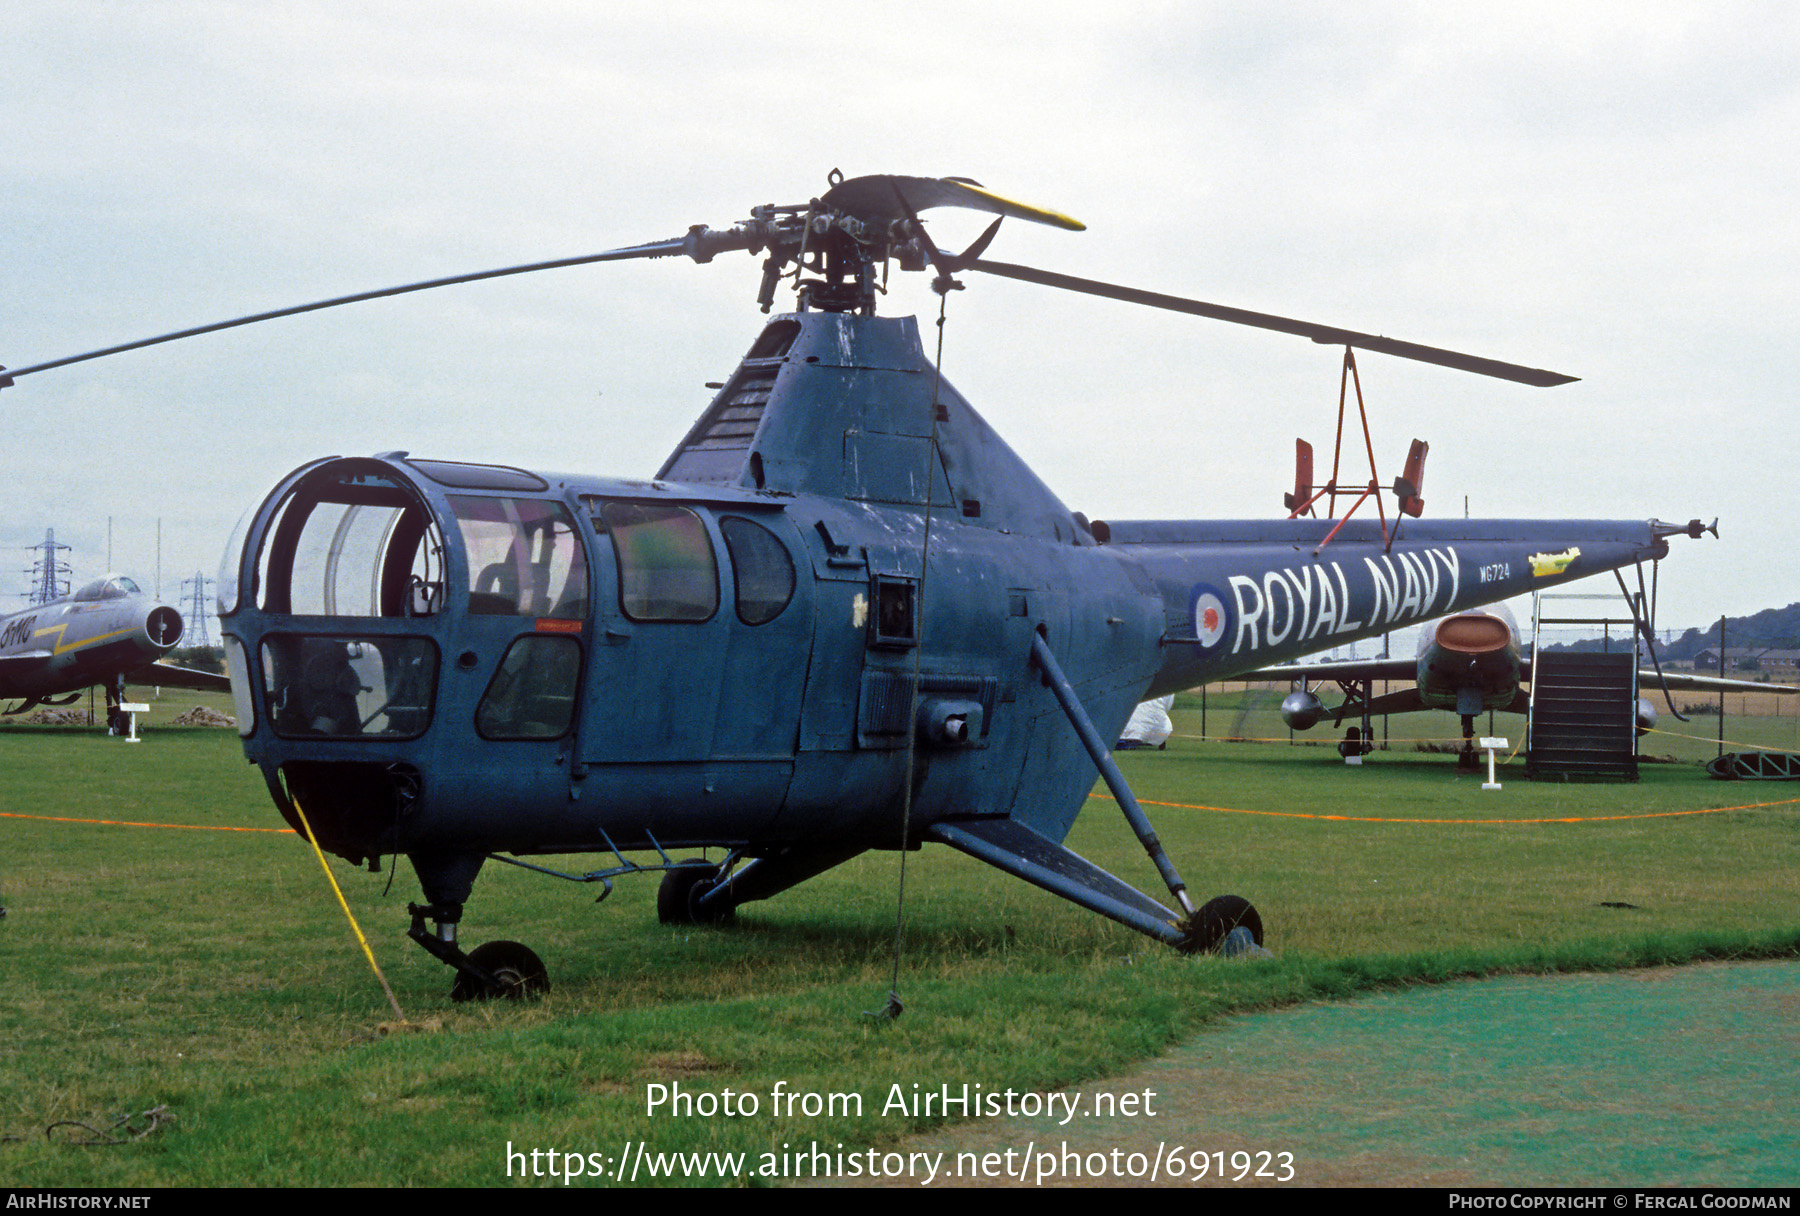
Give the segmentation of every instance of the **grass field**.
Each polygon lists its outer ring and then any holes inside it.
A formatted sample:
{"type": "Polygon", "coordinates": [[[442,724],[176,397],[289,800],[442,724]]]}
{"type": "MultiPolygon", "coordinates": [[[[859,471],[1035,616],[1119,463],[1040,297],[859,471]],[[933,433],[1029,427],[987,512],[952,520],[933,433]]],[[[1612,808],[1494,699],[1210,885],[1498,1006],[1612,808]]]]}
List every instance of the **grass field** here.
{"type": "MultiPolygon", "coordinates": [[[[1800,953],[1794,874],[1800,852],[1800,792],[1791,784],[1714,783],[1693,763],[1646,765],[1638,785],[1531,784],[1514,761],[1498,794],[1454,776],[1446,757],[1392,750],[1350,771],[1329,750],[1201,741],[1198,708],[1182,701],[1169,750],[1120,757],[1167,847],[1196,893],[1239,892],[1263,910],[1274,960],[1188,959],[943,848],[908,859],[898,1022],[876,1020],[894,968],[897,857],[867,855],[775,900],[745,908],[730,929],[671,929],[655,922],[655,879],[627,880],[598,908],[591,890],[495,865],[482,873],[462,940],[522,939],[547,960],[554,989],[533,1005],[451,1006],[448,971],[402,937],[413,878],[333,868],[409,1018],[435,1030],[384,1034],[393,1016],[309,850],[291,835],[268,831],[182,830],[281,826],[231,730],[156,727],[196,697],[154,712],[138,747],[77,728],[0,727],[0,974],[0,1186],[491,1185],[508,1181],[507,1146],[616,1158],[640,1142],[657,1151],[773,1151],[814,1142],[868,1150],[943,1120],[882,1110],[891,1086],[969,1084],[1037,1091],[1092,1083],[1157,1053],[1220,1014],[1456,975],[1620,967],[1707,957],[1759,957],[1800,953]],[[651,1085],[760,1099],[756,1115],[647,1113],[651,1085]],[[175,1117],[137,1142],[89,1148],[66,1119],[98,1127],[159,1105],[175,1117]],[[860,1094],[863,1113],[773,1114],[776,1084],[804,1094],[860,1094]]],[[[1078,851],[1149,890],[1155,874],[1110,801],[1095,797],[1069,841],[1078,851]]],[[[1793,719],[1727,718],[1727,735],[1787,731],[1793,719]]],[[[1213,694],[1206,734],[1225,734],[1240,706],[1213,694]]]]}

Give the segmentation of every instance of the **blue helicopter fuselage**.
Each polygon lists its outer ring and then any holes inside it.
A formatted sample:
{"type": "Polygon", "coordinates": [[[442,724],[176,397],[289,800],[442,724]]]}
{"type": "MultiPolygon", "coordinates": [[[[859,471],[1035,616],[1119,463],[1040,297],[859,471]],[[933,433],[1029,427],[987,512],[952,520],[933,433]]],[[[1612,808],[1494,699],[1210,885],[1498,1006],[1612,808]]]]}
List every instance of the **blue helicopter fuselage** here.
{"type": "Polygon", "coordinates": [[[1041,636],[1102,737],[1115,738],[1137,701],[1667,552],[1651,522],[1405,521],[1394,535],[1355,519],[1324,545],[1332,520],[1090,523],[1060,501],[926,361],[913,319],[804,312],[775,318],[654,480],[624,481],[418,459],[403,454],[318,460],[291,473],[247,519],[222,566],[219,600],[245,749],[291,822],[299,802],[325,846],[351,859],[408,852],[433,900],[462,900],[482,856],[723,845],[755,858],[805,855],[791,870],[802,878],[861,850],[918,841],[933,824],[1010,819],[1051,843],[1062,841],[1095,780],[1095,767],[1031,655],[1041,636]]]}

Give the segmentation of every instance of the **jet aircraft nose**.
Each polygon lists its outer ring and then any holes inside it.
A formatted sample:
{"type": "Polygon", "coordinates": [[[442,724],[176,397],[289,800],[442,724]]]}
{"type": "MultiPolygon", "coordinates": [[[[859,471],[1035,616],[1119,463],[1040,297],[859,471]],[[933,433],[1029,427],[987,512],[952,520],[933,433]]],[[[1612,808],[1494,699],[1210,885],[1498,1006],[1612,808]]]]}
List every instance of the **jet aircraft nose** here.
{"type": "Polygon", "coordinates": [[[1446,617],[1437,628],[1437,644],[1445,650],[1473,656],[1504,650],[1512,640],[1512,632],[1507,623],[1496,616],[1483,613],[1467,613],[1446,617]]]}
{"type": "Polygon", "coordinates": [[[165,651],[174,647],[182,635],[183,623],[178,611],[166,605],[154,606],[147,614],[144,623],[145,632],[152,644],[165,651]]]}

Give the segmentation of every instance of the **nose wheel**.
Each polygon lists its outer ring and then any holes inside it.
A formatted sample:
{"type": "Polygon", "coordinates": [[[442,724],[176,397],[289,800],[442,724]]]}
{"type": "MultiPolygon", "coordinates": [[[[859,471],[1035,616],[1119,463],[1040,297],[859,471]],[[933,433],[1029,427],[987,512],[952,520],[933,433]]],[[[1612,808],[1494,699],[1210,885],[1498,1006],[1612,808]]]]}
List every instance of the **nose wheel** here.
{"type": "Polygon", "coordinates": [[[537,996],[548,989],[547,969],[534,951],[516,941],[498,940],[481,945],[467,955],[468,969],[460,969],[451,991],[451,1000],[458,1002],[501,998],[517,1000],[537,996]],[[475,972],[485,972],[490,979],[480,978],[475,972]]]}
{"type": "Polygon", "coordinates": [[[454,1002],[500,998],[519,999],[536,996],[549,989],[547,970],[535,952],[520,943],[504,940],[489,942],[465,954],[456,943],[456,929],[463,910],[460,903],[408,905],[413,920],[407,935],[440,961],[454,968],[457,973],[450,995],[454,1002]],[[428,918],[435,923],[435,933],[426,928],[428,918]]]}

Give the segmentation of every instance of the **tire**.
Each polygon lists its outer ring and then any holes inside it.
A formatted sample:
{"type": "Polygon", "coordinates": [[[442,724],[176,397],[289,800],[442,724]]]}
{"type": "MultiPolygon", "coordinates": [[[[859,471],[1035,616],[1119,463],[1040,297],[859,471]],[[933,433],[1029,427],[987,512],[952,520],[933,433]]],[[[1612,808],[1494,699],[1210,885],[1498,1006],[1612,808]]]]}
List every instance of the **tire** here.
{"type": "Polygon", "coordinates": [[[1200,908],[1194,919],[1192,936],[1186,948],[1189,953],[1216,952],[1232,930],[1240,926],[1249,929],[1256,944],[1262,946],[1264,939],[1264,929],[1259,913],[1249,901],[1237,895],[1223,895],[1214,898],[1200,908]]]}
{"type": "Polygon", "coordinates": [[[467,955],[470,962],[493,975],[500,982],[498,987],[487,985],[460,971],[452,987],[451,1000],[458,1002],[499,998],[518,1000],[538,996],[549,988],[546,968],[535,952],[517,942],[501,940],[481,945],[467,955]]]}
{"type": "Polygon", "coordinates": [[[723,923],[734,918],[735,909],[731,908],[706,914],[699,911],[696,905],[718,880],[720,870],[701,859],[692,859],[666,872],[658,890],[657,901],[658,920],[663,924],[690,925],[723,923]]]}

